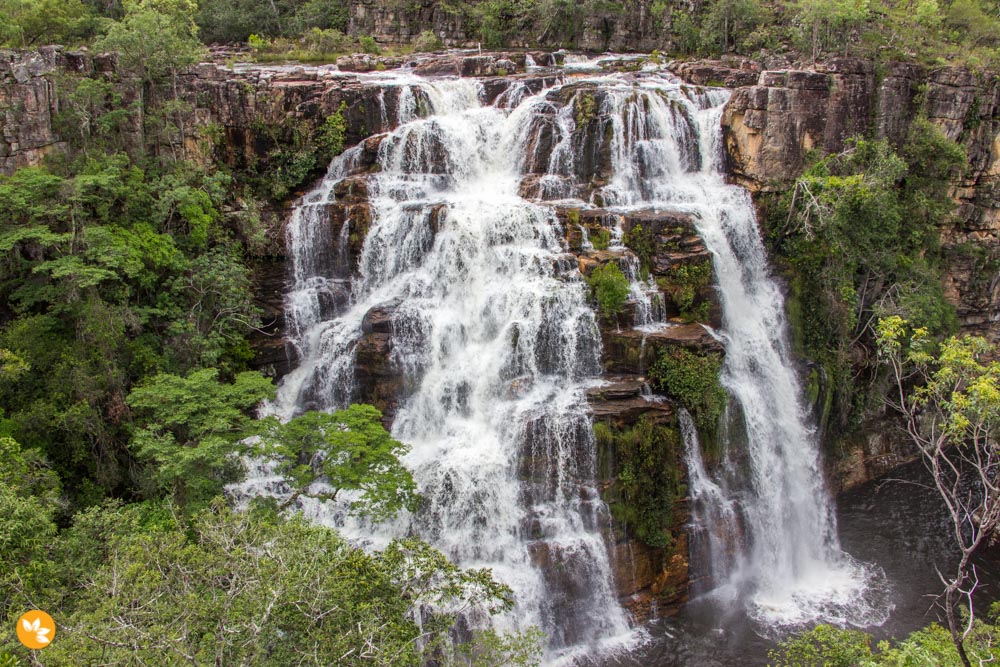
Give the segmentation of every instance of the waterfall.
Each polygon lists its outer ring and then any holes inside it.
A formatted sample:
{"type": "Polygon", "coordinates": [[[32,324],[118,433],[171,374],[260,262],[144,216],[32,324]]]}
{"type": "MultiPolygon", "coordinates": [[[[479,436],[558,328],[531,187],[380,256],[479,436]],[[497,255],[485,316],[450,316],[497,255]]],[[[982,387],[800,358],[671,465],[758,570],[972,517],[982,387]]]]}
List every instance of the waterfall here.
{"type": "Polygon", "coordinates": [[[817,438],[810,423],[790,351],[781,291],[771,278],[751,199],[745,190],[725,183],[721,165],[721,111],[729,93],[650,81],[634,86],[610,85],[602,109],[614,129],[611,141],[612,178],[599,196],[621,207],[660,207],[689,212],[712,257],[723,314],[723,334],[726,352],[721,381],[737,406],[745,452],[728,452],[731,457],[745,456],[742,466],[732,459],[720,468],[721,479],[715,480],[706,472],[696,446],[687,445],[692,499],[706,529],[718,535],[708,541],[711,568],[721,589],[746,601],[750,615],[766,627],[796,625],[816,621],[870,625],[883,623],[889,610],[884,601],[884,577],[879,569],[858,563],[840,549],[831,499],[822,476],[817,438]]]}
{"type": "MultiPolygon", "coordinates": [[[[599,374],[600,337],[574,257],[564,252],[561,230],[553,210],[519,197],[519,167],[528,136],[523,130],[547,103],[516,84],[492,106],[483,106],[481,83],[465,80],[414,80],[400,96],[400,108],[413,116],[380,141],[377,173],[366,178],[371,221],[348,293],[340,300],[327,295],[331,282],[344,291],[324,254],[339,246],[323,211],[335,201],[335,184],[351,173],[355,158],[348,153],[335,160],[323,182],[297,204],[287,231],[293,269],[288,297],[289,335],[300,359],[297,368],[284,379],[270,411],[286,419],[306,409],[337,409],[354,400],[357,345],[363,336],[365,315],[377,307],[389,313],[393,335],[392,361],[413,387],[397,412],[390,432],[412,448],[404,459],[426,501],[421,511],[380,526],[365,525],[334,507],[304,507],[313,518],[336,526],[353,540],[378,546],[393,536],[417,533],[464,567],[490,567],[497,578],[515,589],[517,611],[499,622],[501,628],[541,627],[546,634],[550,659],[583,645],[630,635],[629,624],[613,589],[609,555],[600,530],[610,521],[595,484],[595,443],[584,395],[585,384],[599,374]],[[418,118],[414,99],[427,99],[427,113],[418,118]]],[[[273,481],[262,467],[259,479],[273,481]]]]}
{"type": "MultiPolygon", "coordinates": [[[[379,139],[376,170],[365,174],[366,205],[335,220],[339,186],[359,174],[361,146],[336,158],[322,182],[297,203],[286,230],[291,267],[286,329],[297,363],[266,410],[286,420],[309,409],[334,410],[358,398],[359,349],[371,328],[367,318],[378,312],[392,330],[390,360],[405,380],[390,432],[412,448],[402,461],[412,472],[426,503],[418,512],[374,527],[346,514],[343,505],[299,503],[308,517],[336,527],[357,543],[378,547],[397,535],[418,534],[464,567],[487,567],[516,593],[517,609],[497,622],[501,629],[538,626],[546,633],[550,661],[630,636],[628,617],[617,601],[605,533],[611,521],[596,484],[596,450],[584,389],[601,375],[599,333],[575,256],[568,253],[552,199],[613,211],[612,245],[621,253],[621,214],[643,207],[690,212],[713,257],[725,319],[726,360],[722,379],[744,421],[747,463],[706,470],[689,416],[681,412],[695,510],[717,535],[746,535],[738,544],[708,540],[716,578],[745,599],[752,613],[766,624],[873,617],[862,601],[873,577],[838,548],[831,503],[820,473],[817,449],[789,353],[780,291],[770,279],[749,196],[722,179],[719,117],[728,92],[684,86],[663,72],[571,79],[535,93],[515,81],[488,106],[483,84],[471,79],[428,80],[400,75],[380,80],[398,99],[395,129],[379,139]],[[358,256],[349,253],[351,234],[364,235],[358,256]],[[593,111],[595,132],[577,126],[593,111]]],[[[629,254],[620,259],[630,282],[638,327],[665,327],[662,295],[629,254]]],[[[280,493],[280,483],[264,461],[247,483],[248,493],[280,493]]]]}

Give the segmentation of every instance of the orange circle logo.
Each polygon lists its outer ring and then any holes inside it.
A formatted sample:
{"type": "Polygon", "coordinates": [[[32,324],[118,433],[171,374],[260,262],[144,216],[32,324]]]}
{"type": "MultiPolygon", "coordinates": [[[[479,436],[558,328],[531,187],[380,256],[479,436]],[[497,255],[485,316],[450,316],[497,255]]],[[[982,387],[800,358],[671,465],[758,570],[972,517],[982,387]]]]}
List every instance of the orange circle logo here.
{"type": "Polygon", "coordinates": [[[42,610],[31,610],[22,615],[17,622],[16,630],[19,641],[28,648],[35,650],[42,649],[50,644],[55,635],[55,623],[51,616],[42,610]]]}

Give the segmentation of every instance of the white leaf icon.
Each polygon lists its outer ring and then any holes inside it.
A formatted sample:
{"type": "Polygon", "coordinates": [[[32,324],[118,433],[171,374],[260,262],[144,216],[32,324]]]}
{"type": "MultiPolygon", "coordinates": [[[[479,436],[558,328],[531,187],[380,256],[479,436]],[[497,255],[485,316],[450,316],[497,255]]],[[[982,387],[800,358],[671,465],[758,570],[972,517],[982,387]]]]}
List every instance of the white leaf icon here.
{"type": "Polygon", "coordinates": [[[33,630],[32,626],[28,621],[27,619],[22,619],[22,627],[23,627],[25,631],[31,632],[33,630]]]}
{"type": "Polygon", "coordinates": [[[50,632],[50,628],[42,628],[37,631],[39,635],[46,635],[50,632]]]}
{"type": "Polygon", "coordinates": [[[39,633],[36,637],[36,641],[41,644],[46,644],[50,641],[48,637],[47,637],[43,634],[39,633]]]}

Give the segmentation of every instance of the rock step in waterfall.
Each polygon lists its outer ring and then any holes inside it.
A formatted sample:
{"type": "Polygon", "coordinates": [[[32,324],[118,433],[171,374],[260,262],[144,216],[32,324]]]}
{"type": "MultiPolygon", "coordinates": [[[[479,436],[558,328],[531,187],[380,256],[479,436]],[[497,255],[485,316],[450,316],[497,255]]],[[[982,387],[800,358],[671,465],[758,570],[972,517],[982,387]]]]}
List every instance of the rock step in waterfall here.
{"type": "MultiPolygon", "coordinates": [[[[626,345],[672,335],[690,345],[718,348],[718,337],[698,325],[672,325],[657,287],[622,246],[623,231],[645,224],[657,237],[682,239],[688,252],[714,262],[726,355],[723,379],[748,443],[713,479],[700,460],[699,447],[688,445],[691,491],[698,520],[738,522],[744,540],[709,550],[739,555],[714,573],[716,587],[739,597],[765,626],[819,620],[878,623],[885,609],[871,600],[875,575],[841,552],[812,434],[787,347],[780,291],[770,278],[748,195],[722,179],[719,118],[728,92],[687,86],[659,70],[627,75],[576,75],[534,93],[516,79],[488,106],[481,82],[471,79],[426,79],[401,73],[380,83],[396,101],[396,129],[340,155],[320,184],[297,203],[287,229],[292,274],[286,301],[287,328],[298,366],[284,378],[270,412],[286,419],[308,409],[333,410],[368,395],[366,382],[390,365],[397,376],[391,433],[413,448],[405,458],[427,502],[419,512],[380,526],[363,525],[333,504],[302,506],[307,515],[339,528],[357,542],[377,547],[394,536],[417,533],[463,566],[488,567],[516,592],[517,611],[497,621],[501,628],[540,627],[546,635],[550,660],[630,637],[630,619],[616,596],[608,536],[612,521],[599,492],[588,392],[601,385],[601,336],[579,269],[589,262],[619,261],[631,281],[631,334],[608,333],[604,345],[626,345]],[[608,250],[594,251],[580,217],[608,232],[608,250]]],[[[265,464],[248,483],[246,493],[281,493],[265,464]]]]}

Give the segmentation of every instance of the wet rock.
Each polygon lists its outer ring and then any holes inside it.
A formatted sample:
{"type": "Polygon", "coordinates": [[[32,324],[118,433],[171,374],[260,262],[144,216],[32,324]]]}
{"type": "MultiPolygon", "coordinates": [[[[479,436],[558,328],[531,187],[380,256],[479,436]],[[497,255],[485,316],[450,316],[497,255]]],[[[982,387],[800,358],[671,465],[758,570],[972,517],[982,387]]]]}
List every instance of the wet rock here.
{"type": "Polygon", "coordinates": [[[383,412],[383,424],[391,425],[400,402],[405,397],[406,387],[402,374],[392,361],[393,342],[391,333],[373,332],[362,336],[355,349],[355,384],[357,401],[373,405],[383,412]]]}
{"type": "Polygon", "coordinates": [[[670,550],[653,548],[636,541],[619,542],[614,545],[613,575],[622,604],[639,623],[676,615],[688,600],[689,569],[688,554],[688,535],[680,530],[675,537],[675,543],[670,550]]]}
{"type": "Polygon", "coordinates": [[[650,271],[655,276],[666,276],[676,264],[708,262],[711,257],[697,229],[691,214],[666,210],[646,210],[629,213],[622,218],[622,227],[625,232],[638,235],[637,228],[642,227],[642,236],[651,242],[650,271]]]}
{"type": "Polygon", "coordinates": [[[518,73],[518,66],[505,54],[485,54],[472,56],[451,55],[431,58],[418,63],[414,69],[415,73],[425,76],[450,76],[473,77],[502,76],[518,73]]]}
{"type": "Polygon", "coordinates": [[[668,325],[660,331],[648,333],[632,329],[616,330],[610,327],[602,330],[603,356],[602,362],[606,372],[642,375],[650,369],[655,362],[660,350],[676,348],[680,347],[701,353],[725,351],[722,345],[703,325],[694,323],[677,323],[668,325]]]}
{"type": "Polygon", "coordinates": [[[385,56],[359,53],[337,57],[336,64],[339,70],[353,72],[367,72],[399,68],[407,61],[402,57],[385,56]]]}
{"type": "Polygon", "coordinates": [[[670,402],[651,396],[648,384],[642,376],[610,376],[604,378],[601,386],[588,388],[586,392],[587,400],[595,421],[613,422],[620,427],[630,426],[642,419],[650,420],[654,423],[671,423],[676,420],[674,408],[670,402]]]}
{"type": "Polygon", "coordinates": [[[366,176],[356,176],[347,178],[334,184],[333,192],[338,202],[351,203],[355,203],[367,201],[368,197],[368,182],[366,176]]]}
{"type": "Polygon", "coordinates": [[[364,334],[393,334],[393,321],[396,309],[399,307],[399,301],[396,301],[371,308],[364,316],[362,322],[362,330],[364,334]]]}

